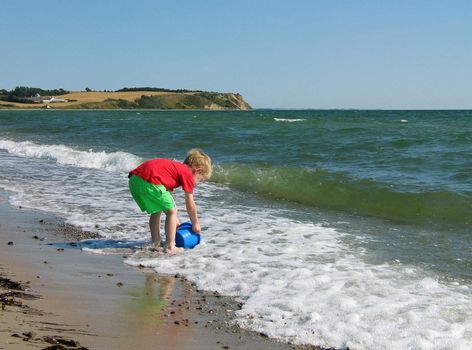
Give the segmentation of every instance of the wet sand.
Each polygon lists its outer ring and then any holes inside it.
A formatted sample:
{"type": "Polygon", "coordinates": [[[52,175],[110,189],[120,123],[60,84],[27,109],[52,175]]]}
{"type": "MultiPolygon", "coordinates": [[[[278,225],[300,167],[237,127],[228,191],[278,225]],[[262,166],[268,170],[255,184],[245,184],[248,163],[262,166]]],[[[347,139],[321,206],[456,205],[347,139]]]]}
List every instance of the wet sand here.
{"type": "Polygon", "coordinates": [[[55,217],[40,212],[15,208],[8,204],[6,192],[0,192],[0,292],[3,308],[0,312],[0,349],[102,349],[314,349],[319,348],[310,346],[298,346],[278,342],[258,333],[243,330],[231,324],[232,314],[241,306],[233,299],[199,291],[191,284],[179,276],[164,276],[147,269],[134,268],[123,264],[123,255],[101,255],[87,253],[74,247],[73,241],[94,236],[65,225],[55,217]],[[21,283],[16,290],[6,279],[21,283]],[[56,344],[63,342],[61,338],[69,341],[68,346],[56,344]]]}

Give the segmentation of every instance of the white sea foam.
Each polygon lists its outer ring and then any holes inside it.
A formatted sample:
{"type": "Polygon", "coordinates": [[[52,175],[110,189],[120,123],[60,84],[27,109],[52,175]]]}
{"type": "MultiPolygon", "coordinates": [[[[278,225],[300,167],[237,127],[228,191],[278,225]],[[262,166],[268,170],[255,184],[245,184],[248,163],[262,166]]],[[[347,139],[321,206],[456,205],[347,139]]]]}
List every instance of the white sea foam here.
{"type": "MultiPolygon", "coordinates": [[[[11,204],[47,211],[61,216],[69,223],[85,230],[99,233],[104,237],[112,237],[124,238],[130,236],[129,232],[123,232],[122,213],[126,207],[131,210],[128,214],[134,215],[135,226],[132,226],[135,238],[141,237],[145,230],[141,227],[142,216],[129,196],[127,188],[127,173],[139,164],[141,159],[133,154],[122,152],[111,153],[75,150],[69,147],[61,145],[40,145],[29,141],[17,142],[6,140],[0,140],[0,148],[9,152],[1,154],[2,160],[3,172],[11,177],[0,178],[0,187],[15,193],[10,197],[11,204]]],[[[130,229],[129,223],[126,229],[130,229]]]]}
{"type": "Polygon", "coordinates": [[[307,119],[297,118],[274,118],[274,121],[279,122],[299,122],[304,121],[307,119]]]}
{"type": "Polygon", "coordinates": [[[70,147],[62,145],[41,145],[28,141],[18,142],[7,140],[0,140],[0,149],[3,149],[12,154],[25,157],[54,159],[58,164],[70,165],[87,168],[102,169],[110,171],[126,171],[126,169],[132,169],[135,165],[140,163],[140,158],[132,154],[124,152],[117,152],[109,153],[101,151],[101,152],[75,150],[70,147]]]}
{"type": "MultiPolygon", "coordinates": [[[[181,255],[156,259],[139,256],[126,260],[133,265],[143,264],[162,272],[183,274],[201,288],[235,296],[245,303],[238,313],[237,323],[243,327],[266,333],[270,336],[292,342],[361,349],[465,349],[472,346],[472,301],[469,287],[442,284],[421,270],[401,265],[370,265],[363,262],[361,255],[348,249],[342,243],[343,233],[319,224],[294,221],[281,215],[278,211],[265,208],[256,212],[246,207],[223,203],[218,209],[207,207],[205,221],[211,228],[205,235],[208,245],[181,255]]],[[[218,192],[208,186],[206,192],[218,192]]]]}
{"type": "MultiPolygon", "coordinates": [[[[210,184],[199,185],[195,193],[204,230],[203,236],[206,243],[177,256],[157,256],[144,250],[131,255],[125,262],[134,265],[143,264],[164,273],[181,273],[202,288],[237,297],[244,304],[235,321],[240,325],[287,341],[359,349],[472,349],[472,292],[468,284],[440,282],[435,276],[417,267],[399,263],[375,265],[364,262],[365,249],[346,246],[345,239],[350,234],[307,219],[299,220],[290,210],[267,206],[247,196],[241,196],[225,187],[210,184]]],[[[141,213],[128,194],[126,173],[140,159],[132,154],[124,153],[125,163],[118,162],[119,166],[110,167],[108,162],[94,162],[101,152],[81,151],[62,146],[45,146],[29,143],[0,143],[1,147],[10,153],[0,152],[2,168],[0,187],[14,192],[10,199],[15,204],[46,210],[61,216],[68,222],[82,228],[95,231],[105,238],[117,240],[125,239],[142,243],[142,239],[149,239],[147,216],[141,213]]],[[[177,206],[184,209],[182,192],[176,191],[177,206]]],[[[97,247],[99,253],[108,253],[117,248],[112,245],[112,249],[97,247]]],[[[105,153],[105,158],[113,154],[105,153]]]]}

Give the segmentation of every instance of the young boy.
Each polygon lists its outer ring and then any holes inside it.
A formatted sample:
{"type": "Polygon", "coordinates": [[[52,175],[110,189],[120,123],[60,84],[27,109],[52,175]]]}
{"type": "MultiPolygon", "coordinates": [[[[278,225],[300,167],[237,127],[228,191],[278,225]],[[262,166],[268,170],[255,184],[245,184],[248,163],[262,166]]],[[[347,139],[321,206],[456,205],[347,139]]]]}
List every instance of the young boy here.
{"type": "Polygon", "coordinates": [[[185,194],[185,200],[187,212],[192,223],[192,230],[197,233],[201,232],[196,205],[193,198],[193,192],[195,185],[209,178],[212,172],[211,158],[199,149],[191,149],[183,163],[161,158],[152,159],[145,162],[129,173],[129,186],[131,194],[142,211],[151,214],[149,223],[153,245],[158,245],[160,238],[160,217],[162,212],[166,214],[165,228],[166,238],[165,251],[170,254],[174,254],[184,250],[175,246],[176,227],[178,226],[177,209],[171,193],[177,187],[181,186],[185,194]]]}

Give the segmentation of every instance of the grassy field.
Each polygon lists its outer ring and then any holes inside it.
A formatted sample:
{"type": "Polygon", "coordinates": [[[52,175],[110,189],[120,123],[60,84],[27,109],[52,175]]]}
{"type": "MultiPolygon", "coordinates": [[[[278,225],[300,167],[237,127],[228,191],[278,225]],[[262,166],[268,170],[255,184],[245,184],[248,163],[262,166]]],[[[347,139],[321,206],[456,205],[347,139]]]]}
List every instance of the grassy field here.
{"type": "MultiPolygon", "coordinates": [[[[56,109],[60,109],[75,108],[85,104],[94,104],[101,103],[108,99],[134,101],[142,96],[170,95],[174,93],[165,92],[143,91],[129,91],[125,92],[74,92],[54,97],[68,100],[70,102],[51,103],[49,107],[56,109]]],[[[14,108],[37,109],[44,108],[45,104],[31,103],[32,104],[24,103],[19,103],[4,101],[0,101],[0,107],[9,108],[14,108]]],[[[184,95],[190,95],[195,93],[190,92],[188,93],[180,93],[184,95]]]]}

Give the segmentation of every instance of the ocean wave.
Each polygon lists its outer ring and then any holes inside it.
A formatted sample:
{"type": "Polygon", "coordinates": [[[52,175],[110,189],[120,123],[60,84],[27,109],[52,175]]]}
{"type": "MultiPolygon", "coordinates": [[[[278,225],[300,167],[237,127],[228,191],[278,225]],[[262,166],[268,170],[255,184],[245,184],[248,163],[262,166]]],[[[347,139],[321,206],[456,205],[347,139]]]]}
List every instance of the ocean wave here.
{"type": "Polygon", "coordinates": [[[472,194],[443,190],[416,192],[402,191],[388,184],[384,184],[371,179],[360,180],[351,178],[343,174],[329,172],[319,169],[261,166],[256,167],[239,164],[231,164],[216,167],[212,181],[230,186],[240,190],[254,193],[272,199],[289,201],[319,208],[347,212],[360,215],[388,219],[403,223],[422,224],[436,224],[449,227],[466,227],[471,224],[472,200],[472,194]]]}
{"type": "Polygon", "coordinates": [[[55,161],[59,164],[68,165],[84,168],[100,169],[115,172],[126,172],[135,167],[143,160],[137,156],[126,152],[111,152],[87,150],[88,151],[77,150],[65,145],[43,145],[28,141],[17,142],[9,140],[0,140],[0,148],[11,154],[23,157],[50,159],[55,161]]]}
{"type": "MultiPolygon", "coordinates": [[[[381,183],[371,179],[355,179],[343,174],[330,172],[320,169],[304,168],[300,167],[252,166],[238,163],[234,164],[216,165],[211,182],[224,184],[241,191],[254,193],[270,199],[283,200],[323,209],[347,212],[360,215],[388,219],[403,223],[422,224],[435,224],[449,228],[466,227],[471,224],[472,200],[472,193],[466,192],[460,193],[448,190],[409,192],[400,190],[389,184],[381,183]]],[[[17,142],[9,140],[0,140],[0,148],[11,154],[23,157],[48,159],[60,164],[84,168],[98,169],[113,172],[127,172],[140,164],[144,160],[133,154],[121,151],[111,152],[87,150],[79,150],[63,145],[45,145],[27,141],[17,142]]]]}

